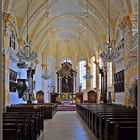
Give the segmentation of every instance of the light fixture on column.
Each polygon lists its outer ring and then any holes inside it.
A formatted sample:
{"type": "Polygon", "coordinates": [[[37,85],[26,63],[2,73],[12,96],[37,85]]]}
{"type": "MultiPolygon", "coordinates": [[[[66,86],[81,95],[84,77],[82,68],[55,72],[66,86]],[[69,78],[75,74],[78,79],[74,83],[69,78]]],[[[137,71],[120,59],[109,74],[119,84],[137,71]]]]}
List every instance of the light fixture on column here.
{"type": "Polygon", "coordinates": [[[49,75],[49,71],[46,69],[48,68],[46,68],[43,75],[40,77],[46,80],[51,78],[51,75],[49,75]]]}
{"type": "Polygon", "coordinates": [[[110,0],[108,0],[108,10],[109,8],[108,13],[108,18],[109,22],[108,20],[109,24],[109,39],[107,43],[105,44],[107,45],[105,49],[101,51],[100,56],[101,57],[103,61],[107,62],[111,62],[115,60],[115,59],[119,54],[118,50],[115,48],[115,42],[112,41],[111,43],[111,41],[110,37],[111,39],[110,34],[110,0]]]}
{"type": "Polygon", "coordinates": [[[89,80],[93,78],[93,75],[90,74],[90,66],[87,64],[85,65],[86,69],[86,75],[83,76],[84,79],[89,80]]]}
{"type": "Polygon", "coordinates": [[[27,26],[27,36],[26,41],[24,41],[25,46],[24,47],[23,49],[19,48],[17,55],[20,61],[21,60],[27,62],[35,61],[35,60],[37,57],[37,53],[33,50],[31,48],[31,41],[29,41],[28,34],[28,20],[29,14],[28,16],[29,12],[28,14],[29,7],[28,0],[27,1],[27,24],[26,22],[27,26]]]}

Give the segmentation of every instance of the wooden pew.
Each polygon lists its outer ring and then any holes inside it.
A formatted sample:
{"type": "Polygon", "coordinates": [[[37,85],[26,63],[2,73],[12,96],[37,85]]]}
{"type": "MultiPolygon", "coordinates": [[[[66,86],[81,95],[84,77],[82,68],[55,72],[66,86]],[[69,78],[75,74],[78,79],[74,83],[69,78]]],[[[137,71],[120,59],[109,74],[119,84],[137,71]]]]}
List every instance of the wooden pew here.
{"type": "Polygon", "coordinates": [[[19,105],[20,106],[15,106],[7,107],[7,112],[18,112],[22,113],[20,112],[24,113],[28,112],[29,113],[35,113],[36,115],[35,119],[34,117],[35,121],[35,126],[36,132],[39,136],[40,134],[43,130],[44,128],[44,124],[43,115],[42,108],[38,106],[34,106],[30,105],[29,106],[19,105]]]}
{"type": "Polygon", "coordinates": [[[21,134],[21,130],[16,128],[10,128],[12,129],[4,128],[3,131],[3,140],[22,140],[21,134]]]}
{"type": "Polygon", "coordinates": [[[101,122],[100,121],[101,119],[102,123],[105,123],[105,118],[106,116],[111,117],[120,117],[118,116],[127,117],[128,115],[131,116],[136,116],[136,113],[129,114],[131,113],[129,112],[107,112],[109,113],[105,112],[101,113],[103,112],[99,113],[98,112],[95,116],[95,126],[94,124],[95,134],[98,138],[99,136],[99,127],[101,122]]]}
{"type": "Polygon", "coordinates": [[[13,117],[15,117],[14,113],[17,113],[18,115],[17,120],[19,116],[20,119],[20,115],[18,114],[22,114],[25,118],[25,115],[27,118],[27,115],[32,114],[32,118],[30,115],[29,119],[30,117],[29,122],[29,129],[31,133],[30,134],[30,138],[29,140],[31,139],[34,140],[32,139],[36,140],[40,135],[44,128],[44,120],[42,111],[40,107],[29,106],[25,106],[22,105],[18,106],[13,106],[7,107],[7,112],[9,113],[13,113],[13,117]]]}
{"type": "Polygon", "coordinates": [[[137,140],[137,122],[132,122],[128,121],[130,122],[124,121],[126,122],[116,122],[115,128],[114,133],[115,131],[113,139],[116,140],[137,140]]]}
{"type": "MultiPolygon", "coordinates": [[[[96,133],[95,133],[97,137],[100,136],[100,139],[104,139],[102,138],[104,135],[104,131],[107,124],[110,119],[114,120],[113,119],[115,120],[115,118],[117,122],[117,119],[127,119],[131,118],[129,119],[133,118],[136,119],[137,118],[136,114],[131,114],[133,115],[129,114],[131,115],[127,114],[126,115],[124,111],[124,114],[116,114],[117,112],[116,113],[101,115],[99,121],[98,125],[97,126],[99,127],[96,127],[96,133]]],[[[121,111],[120,113],[122,113],[121,111]]]]}
{"type": "MultiPolygon", "coordinates": [[[[79,104],[81,105],[77,105],[77,111],[81,117],[89,127],[95,134],[98,138],[98,135],[101,140],[102,140],[108,136],[104,136],[105,133],[104,133],[106,126],[106,121],[105,117],[108,116],[108,118],[110,117],[116,121],[114,122],[123,121],[136,121],[137,115],[136,117],[137,112],[136,108],[127,108],[126,106],[120,105],[116,105],[98,104],[79,104]]],[[[108,129],[106,129],[106,133],[109,133],[110,136],[110,134],[108,129]]],[[[115,128],[115,123],[112,127],[113,130],[115,128]]],[[[113,131],[112,135],[114,138],[114,133],[116,133],[113,131]]],[[[114,140],[115,139],[110,139],[110,140],[114,140]]],[[[109,140],[107,137],[107,139],[105,140],[109,140]]],[[[122,128],[124,127],[122,126],[121,126],[122,128]]]]}
{"type": "Polygon", "coordinates": [[[35,125],[35,121],[34,120],[35,116],[34,115],[36,114],[27,113],[29,112],[24,113],[20,112],[22,113],[16,112],[9,112],[11,113],[7,112],[9,113],[3,113],[3,116],[4,120],[17,119],[15,120],[20,119],[22,119],[27,118],[28,120],[27,119],[28,123],[28,128],[27,129],[29,130],[26,130],[28,132],[25,132],[25,131],[25,129],[23,133],[29,133],[28,135],[28,139],[34,139],[35,135],[36,137],[35,125]]]}
{"type": "Polygon", "coordinates": [[[99,138],[100,140],[104,140],[106,137],[106,140],[112,140],[112,136],[114,136],[114,131],[113,131],[116,124],[114,123],[117,122],[123,121],[127,121],[132,122],[130,121],[134,122],[132,121],[137,121],[136,117],[129,117],[129,116],[125,118],[118,117],[120,118],[109,118],[107,119],[105,124],[105,128],[104,129],[101,125],[100,129],[99,134],[99,138]],[[102,127],[103,129],[102,131],[101,129],[102,127]]]}
{"type": "Polygon", "coordinates": [[[57,104],[55,103],[39,103],[37,104],[30,104],[32,105],[28,104],[22,104],[20,105],[27,106],[31,106],[43,108],[42,109],[44,117],[44,119],[52,119],[55,114],[56,114],[57,110],[57,104]]]}
{"type": "MultiPolygon", "coordinates": [[[[21,129],[19,130],[18,130],[22,139],[23,140],[29,140],[28,129],[29,129],[29,125],[27,121],[23,119],[12,119],[8,118],[10,119],[3,119],[3,123],[5,124],[6,123],[14,123],[15,125],[19,125],[20,124],[21,125],[21,129]]],[[[13,129],[13,131],[17,129],[15,128],[5,128],[8,129],[7,132],[9,129],[13,129]]],[[[16,137],[19,137],[19,134],[17,133],[18,136],[16,137]]],[[[5,132],[4,134],[6,134],[5,132]]]]}
{"type": "Polygon", "coordinates": [[[3,140],[9,140],[9,137],[13,138],[11,139],[14,140],[23,140],[22,136],[21,135],[22,124],[8,123],[3,123],[3,140]],[[9,134],[13,133],[11,137],[9,134]]]}

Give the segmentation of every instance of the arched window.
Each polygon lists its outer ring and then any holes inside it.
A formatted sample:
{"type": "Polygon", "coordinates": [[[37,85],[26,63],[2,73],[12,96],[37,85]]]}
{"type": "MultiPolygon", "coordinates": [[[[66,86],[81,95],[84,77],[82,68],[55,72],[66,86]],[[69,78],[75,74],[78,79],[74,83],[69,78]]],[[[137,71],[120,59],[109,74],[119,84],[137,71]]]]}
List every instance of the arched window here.
{"type": "Polygon", "coordinates": [[[13,48],[15,51],[17,49],[17,45],[15,32],[12,30],[10,32],[10,38],[9,47],[13,48]]]}
{"type": "Polygon", "coordinates": [[[80,82],[82,85],[82,89],[86,89],[86,81],[83,77],[85,74],[86,76],[86,67],[85,69],[86,61],[85,60],[81,60],[79,63],[79,76],[80,82]]]}
{"type": "Polygon", "coordinates": [[[95,57],[92,57],[92,76],[93,74],[92,85],[93,89],[96,88],[96,64],[94,63],[95,59],[95,57]]]}
{"type": "Polygon", "coordinates": [[[71,59],[66,59],[62,60],[62,63],[67,62],[71,64],[72,64],[72,63],[71,59]]]}

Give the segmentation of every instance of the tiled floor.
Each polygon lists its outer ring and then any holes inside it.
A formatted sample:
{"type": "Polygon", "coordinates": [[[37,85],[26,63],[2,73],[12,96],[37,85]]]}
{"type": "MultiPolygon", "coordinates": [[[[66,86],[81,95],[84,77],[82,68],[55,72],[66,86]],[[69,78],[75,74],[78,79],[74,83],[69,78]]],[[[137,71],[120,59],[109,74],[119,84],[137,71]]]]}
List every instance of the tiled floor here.
{"type": "Polygon", "coordinates": [[[45,126],[44,131],[41,137],[40,136],[40,140],[97,140],[95,136],[93,134],[80,117],[77,113],[76,111],[58,111],[54,117],[53,119],[47,120],[45,122],[45,126]]]}

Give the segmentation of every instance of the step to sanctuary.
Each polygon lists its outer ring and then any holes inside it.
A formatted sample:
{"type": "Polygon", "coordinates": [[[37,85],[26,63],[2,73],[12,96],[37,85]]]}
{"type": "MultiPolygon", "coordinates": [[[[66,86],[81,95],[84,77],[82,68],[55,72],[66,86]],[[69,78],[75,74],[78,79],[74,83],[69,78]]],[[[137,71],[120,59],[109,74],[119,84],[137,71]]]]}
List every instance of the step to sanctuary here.
{"type": "Polygon", "coordinates": [[[57,106],[57,110],[60,111],[76,111],[76,104],[72,104],[64,103],[65,104],[60,104],[57,106]]]}

